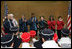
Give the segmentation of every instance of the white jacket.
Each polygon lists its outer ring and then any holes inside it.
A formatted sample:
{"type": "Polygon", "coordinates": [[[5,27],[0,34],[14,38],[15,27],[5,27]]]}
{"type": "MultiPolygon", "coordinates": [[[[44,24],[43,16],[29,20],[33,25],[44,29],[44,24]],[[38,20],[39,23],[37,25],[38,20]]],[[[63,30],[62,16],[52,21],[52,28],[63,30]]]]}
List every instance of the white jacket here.
{"type": "Polygon", "coordinates": [[[30,47],[30,44],[26,42],[22,43],[22,48],[36,48],[34,47],[30,47]]]}
{"type": "Polygon", "coordinates": [[[50,41],[45,41],[42,45],[43,48],[60,48],[57,43],[53,40],[48,40],[50,41]]]}
{"type": "Polygon", "coordinates": [[[58,42],[61,47],[64,48],[70,48],[71,46],[71,39],[68,37],[62,37],[59,42],[58,42]]]}

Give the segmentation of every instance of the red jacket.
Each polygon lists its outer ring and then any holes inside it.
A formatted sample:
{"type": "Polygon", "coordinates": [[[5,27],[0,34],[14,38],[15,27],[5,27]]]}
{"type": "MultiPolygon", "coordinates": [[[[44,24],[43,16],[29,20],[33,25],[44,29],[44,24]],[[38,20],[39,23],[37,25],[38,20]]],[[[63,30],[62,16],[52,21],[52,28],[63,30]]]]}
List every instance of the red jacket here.
{"type": "Polygon", "coordinates": [[[56,21],[47,21],[49,27],[47,28],[51,29],[55,29],[55,27],[56,21]]]}
{"type": "Polygon", "coordinates": [[[64,22],[62,21],[57,21],[57,30],[61,30],[64,26],[64,22]]]}

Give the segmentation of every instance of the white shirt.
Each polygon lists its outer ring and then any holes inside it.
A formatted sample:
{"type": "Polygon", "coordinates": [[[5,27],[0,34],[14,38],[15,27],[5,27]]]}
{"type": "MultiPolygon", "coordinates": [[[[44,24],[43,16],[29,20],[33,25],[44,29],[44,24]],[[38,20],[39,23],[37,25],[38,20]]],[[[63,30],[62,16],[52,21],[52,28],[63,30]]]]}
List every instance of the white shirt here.
{"type": "Polygon", "coordinates": [[[71,46],[71,39],[68,37],[62,37],[58,43],[59,43],[59,46],[60,44],[62,48],[70,48],[71,46]]]}
{"type": "Polygon", "coordinates": [[[57,43],[53,40],[48,40],[50,41],[45,41],[42,45],[43,48],[60,48],[57,43]]]}
{"type": "Polygon", "coordinates": [[[4,47],[1,46],[1,48],[14,48],[12,47],[6,47],[8,46],[4,47]]]}
{"type": "Polygon", "coordinates": [[[2,34],[1,37],[3,37],[2,34]]]}
{"type": "Polygon", "coordinates": [[[22,43],[22,48],[36,48],[34,47],[30,47],[30,44],[26,42],[22,43]]]}
{"type": "Polygon", "coordinates": [[[32,39],[33,43],[39,41],[34,38],[32,39]]]}
{"type": "Polygon", "coordinates": [[[12,21],[14,25],[14,26],[18,26],[18,21],[17,23],[16,19],[12,19],[14,20],[12,21]]]}

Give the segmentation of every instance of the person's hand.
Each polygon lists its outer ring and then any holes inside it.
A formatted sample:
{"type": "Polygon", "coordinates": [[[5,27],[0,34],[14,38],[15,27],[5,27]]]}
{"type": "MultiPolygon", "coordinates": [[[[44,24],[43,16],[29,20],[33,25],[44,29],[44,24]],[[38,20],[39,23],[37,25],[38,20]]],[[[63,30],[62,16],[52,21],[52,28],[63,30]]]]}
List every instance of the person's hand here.
{"type": "Polygon", "coordinates": [[[17,24],[16,27],[19,27],[17,24]]]}
{"type": "Polygon", "coordinates": [[[24,21],[27,22],[27,20],[24,21]]]}
{"type": "Polygon", "coordinates": [[[33,18],[32,21],[33,23],[33,18]]]}
{"type": "Polygon", "coordinates": [[[5,20],[6,19],[3,19],[3,23],[5,20]]]}
{"type": "Polygon", "coordinates": [[[42,38],[42,41],[45,42],[44,38],[42,38]]]}
{"type": "Polygon", "coordinates": [[[39,28],[38,24],[37,27],[38,28],[39,28]]]}
{"type": "Polygon", "coordinates": [[[17,36],[19,32],[17,32],[16,34],[17,36]]]}
{"type": "Polygon", "coordinates": [[[12,43],[11,46],[12,48],[14,45],[14,43],[12,43]]]}

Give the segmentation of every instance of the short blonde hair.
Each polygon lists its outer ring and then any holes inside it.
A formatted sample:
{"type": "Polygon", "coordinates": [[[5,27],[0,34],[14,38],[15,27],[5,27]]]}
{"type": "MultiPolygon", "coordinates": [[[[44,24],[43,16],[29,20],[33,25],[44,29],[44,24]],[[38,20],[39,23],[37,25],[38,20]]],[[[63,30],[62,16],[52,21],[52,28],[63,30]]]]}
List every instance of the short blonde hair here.
{"type": "Polygon", "coordinates": [[[12,14],[8,14],[8,16],[15,16],[12,14]]]}
{"type": "Polygon", "coordinates": [[[8,17],[9,19],[15,15],[12,14],[8,14],[8,17]]]}

